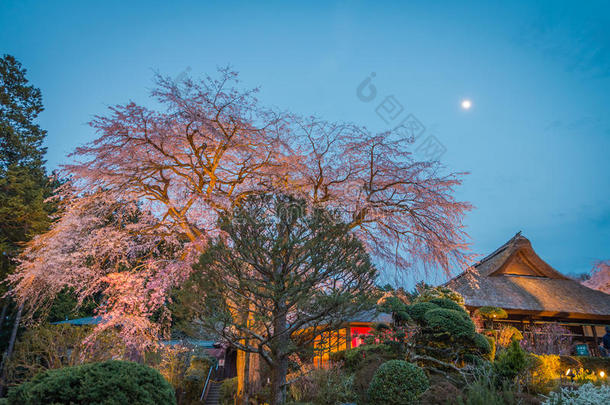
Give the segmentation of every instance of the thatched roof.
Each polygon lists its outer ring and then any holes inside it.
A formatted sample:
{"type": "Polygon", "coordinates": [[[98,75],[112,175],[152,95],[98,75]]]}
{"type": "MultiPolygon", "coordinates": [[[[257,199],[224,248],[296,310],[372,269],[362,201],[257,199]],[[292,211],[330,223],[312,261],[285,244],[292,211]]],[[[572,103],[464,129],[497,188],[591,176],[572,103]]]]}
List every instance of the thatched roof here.
{"type": "Polygon", "coordinates": [[[610,295],[589,288],[565,276],[554,269],[536,254],[527,238],[518,233],[500,248],[474,265],[468,270],[448,282],[447,286],[463,295],[467,307],[496,306],[515,313],[534,314],[565,318],[610,320],[610,295]]]}

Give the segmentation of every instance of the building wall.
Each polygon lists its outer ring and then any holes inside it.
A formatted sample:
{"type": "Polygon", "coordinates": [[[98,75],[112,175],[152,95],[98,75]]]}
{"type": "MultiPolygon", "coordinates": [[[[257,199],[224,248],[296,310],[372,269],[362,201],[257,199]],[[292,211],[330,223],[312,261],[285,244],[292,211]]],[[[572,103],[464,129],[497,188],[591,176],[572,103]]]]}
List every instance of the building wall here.
{"type": "Polygon", "coordinates": [[[357,347],[364,343],[364,337],[372,332],[372,328],[370,323],[354,323],[335,331],[327,332],[317,337],[314,341],[314,355],[313,362],[315,367],[326,367],[329,363],[331,353],[357,347]]]}

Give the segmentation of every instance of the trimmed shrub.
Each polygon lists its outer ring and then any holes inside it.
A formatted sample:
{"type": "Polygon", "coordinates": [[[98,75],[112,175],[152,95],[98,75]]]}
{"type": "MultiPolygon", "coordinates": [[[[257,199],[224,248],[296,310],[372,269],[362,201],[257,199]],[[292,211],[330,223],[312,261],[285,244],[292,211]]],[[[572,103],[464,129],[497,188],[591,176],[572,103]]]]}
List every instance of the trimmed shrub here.
{"type": "Polygon", "coordinates": [[[224,380],[221,385],[220,390],[220,400],[221,404],[226,405],[230,405],[234,403],[235,398],[237,394],[238,386],[238,376],[233,378],[224,380]]]}
{"type": "Polygon", "coordinates": [[[599,371],[599,370],[603,370],[607,373],[610,372],[610,357],[599,357],[577,356],[571,356],[575,359],[581,363],[583,368],[599,371]]]}
{"type": "Polygon", "coordinates": [[[419,288],[419,295],[414,299],[414,303],[425,302],[431,301],[433,299],[441,298],[445,298],[454,301],[459,305],[464,306],[464,299],[462,295],[454,291],[447,287],[442,286],[432,287],[424,284],[423,286],[419,288]]]}
{"type": "MultiPolygon", "coordinates": [[[[479,352],[480,354],[485,355],[489,355],[492,351],[492,349],[490,341],[486,336],[476,333],[475,333],[473,337],[473,342],[475,347],[479,352]]],[[[495,346],[494,349],[495,351],[495,346]]]]}
{"type": "Polygon", "coordinates": [[[464,307],[460,305],[454,301],[447,298],[436,298],[429,301],[429,302],[434,304],[440,307],[441,308],[450,309],[462,312],[468,316],[468,314],[464,307]]]}
{"type": "Polygon", "coordinates": [[[33,380],[11,389],[8,396],[8,403],[28,405],[48,403],[88,403],[145,404],[176,404],[173,388],[161,375],[158,371],[146,366],[131,362],[113,360],[99,363],[93,363],[53,370],[49,370],[35,376],[33,380]]]}
{"type": "Polygon", "coordinates": [[[420,367],[402,360],[391,360],[381,365],[375,373],[368,390],[368,395],[370,403],[379,404],[400,405],[414,401],[429,387],[429,381],[425,373],[420,367]]]}
{"type": "Polygon", "coordinates": [[[597,372],[604,370],[606,374],[610,374],[610,358],[597,357],[577,356],[559,356],[560,363],[560,367],[564,372],[569,368],[581,368],[588,369],[597,372]]]}
{"type": "Polygon", "coordinates": [[[408,306],[407,307],[407,313],[416,321],[421,322],[424,320],[424,316],[428,311],[440,308],[437,305],[429,302],[421,302],[408,306]]]}
{"type": "Polygon", "coordinates": [[[446,333],[453,337],[459,338],[462,337],[471,337],[474,335],[475,331],[474,323],[469,319],[465,319],[463,315],[458,311],[448,309],[439,308],[430,310],[425,313],[424,318],[426,325],[437,333],[446,333]]]}
{"type": "Polygon", "coordinates": [[[411,321],[411,317],[409,315],[406,310],[407,306],[402,300],[397,297],[393,296],[389,296],[384,298],[381,304],[378,305],[378,309],[382,312],[389,313],[392,315],[394,321],[399,323],[403,323],[411,321]]]}
{"type": "Polygon", "coordinates": [[[507,312],[503,309],[498,307],[488,306],[484,306],[477,309],[476,312],[478,315],[485,319],[504,319],[508,317],[507,312]]]}

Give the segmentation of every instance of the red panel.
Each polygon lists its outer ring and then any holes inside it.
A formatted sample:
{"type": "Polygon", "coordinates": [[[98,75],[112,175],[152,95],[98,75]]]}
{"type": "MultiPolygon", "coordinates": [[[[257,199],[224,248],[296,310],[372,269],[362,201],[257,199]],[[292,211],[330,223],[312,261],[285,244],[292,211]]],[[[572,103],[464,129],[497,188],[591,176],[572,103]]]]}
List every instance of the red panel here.
{"type": "Polygon", "coordinates": [[[350,327],[351,331],[351,348],[354,348],[359,346],[363,344],[364,343],[362,337],[359,336],[363,335],[367,335],[371,333],[372,328],[368,326],[352,326],[350,327]]]}

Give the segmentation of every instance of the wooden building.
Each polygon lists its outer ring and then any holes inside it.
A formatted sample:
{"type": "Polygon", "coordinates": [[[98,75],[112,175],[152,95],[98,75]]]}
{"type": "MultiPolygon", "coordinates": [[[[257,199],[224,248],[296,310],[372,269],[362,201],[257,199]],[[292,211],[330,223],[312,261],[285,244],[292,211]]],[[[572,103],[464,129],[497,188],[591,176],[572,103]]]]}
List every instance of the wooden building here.
{"type": "Polygon", "coordinates": [[[575,344],[587,344],[591,354],[596,354],[600,338],[605,334],[604,326],[610,324],[610,295],[589,288],[555,270],[537,255],[528,239],[518,233],[506,243],[465,272],[450,280],[446,285],[464,296],[466,307],[472,311],[484,306],[499,307],[508,312],[508,318],[498,321],[508,323],[523,331],[533,330],[532,325],[548,323],[556,323],[567,329],[575,344]]]}
{"type": "Polygon", "coordinates": [[[345,322],[344,326],[335,331],[326,332],[316,337],[313,344],[314,353],[313,362],[316,367],[325,366],[328,364],[331,353],[361,346],[364,342],[364,338],[371,333],[376,324],[382,323],[389,324],[392,322],[392,314],[380,313],[373,310],[362,312],[345,322]]]}

